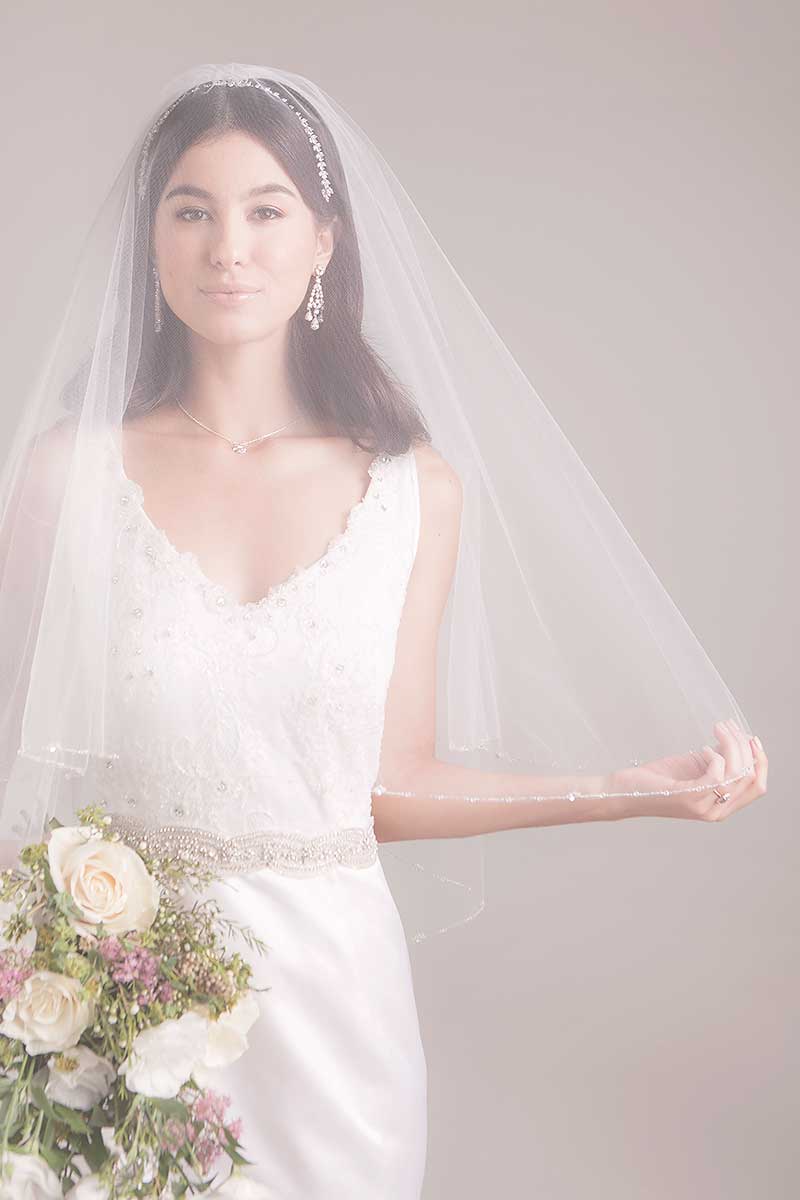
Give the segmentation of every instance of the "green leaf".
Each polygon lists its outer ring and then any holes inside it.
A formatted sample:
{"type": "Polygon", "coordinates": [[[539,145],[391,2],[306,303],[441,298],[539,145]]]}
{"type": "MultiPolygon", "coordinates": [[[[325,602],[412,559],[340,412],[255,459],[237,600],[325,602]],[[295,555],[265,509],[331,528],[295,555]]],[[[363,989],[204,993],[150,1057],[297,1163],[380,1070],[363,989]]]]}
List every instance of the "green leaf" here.
{"type": "Polygon", "coordinates": [[[48,861],[43,862],[44,877],[46,890],[50,895],[54,896],[60,894],[52,877],[48,861]]]}
{"type": "Polygon", "coordinates": [[[188,1121],[190,1114],[189,1108],[183,1103],[177,1099],[155,1098],[148,1098],[148,1104],[154,1107],[167,1116],[174,1117],[188,1121]]]}
{"type": "Polygon", "coordinates": [[[70,1149],[62,1150],[53,1145],[47,1146],[40,1144],[39,1153],[57,1174],[59,1174],[71,1157],[70,1149]]]}
{"type": "Polygon", "coordinates": [[[71,896],[64,892],[55,890],[52,897],[52,902],[59,911],[65,916],[69,918],[75,918],[79,920],[85,920],[85,914],[75,903],[71,896]]]}
{"type": "Polygon", "coordinates": [[[86,1160],[93,1172],[97,1172],[103,1164],[110,1156],[110,1152],[106,1147],[99,1129],[91,1134],[83,1152],[86,1160]]]}
{"type": "Polygon", "coordinates": [[[106,1126],[113,1123],[111,1117],[102,1110],[99,1105],[95,1105],[91,1111],[89,1118],[89,1123],[91,1127],[98,1127],[106,1126]]]}
{"type": "Polygon", "coordinates": [[[89,1123],[79,1110],[73,1109],[61,1103],[54,1103],[53,1107],[57,1117],[71,1129],[77,1133],[90,1133],[90,1128],[89,1123]]]}
{"type": "Polygon", "coordinates": [[[226,1144],[226,1152],[233,1161],[239,1165],[253,1165],[252,1161],[247,1159],[240,1153],[238,1148],[242,1144],[236,1139],[235,1139],[228,1128],[223,1126],[222,1131],[226,1144]]]}
{"type": "Polygon", "coordinates": [[[42,1085],[33,1084],[30,1090],[31,1097],[35,1105],[42,1110],[49,1117],[54,1120],[58,1120],[59,1117],[53,1105],[45,1093],[42,1085]]]}

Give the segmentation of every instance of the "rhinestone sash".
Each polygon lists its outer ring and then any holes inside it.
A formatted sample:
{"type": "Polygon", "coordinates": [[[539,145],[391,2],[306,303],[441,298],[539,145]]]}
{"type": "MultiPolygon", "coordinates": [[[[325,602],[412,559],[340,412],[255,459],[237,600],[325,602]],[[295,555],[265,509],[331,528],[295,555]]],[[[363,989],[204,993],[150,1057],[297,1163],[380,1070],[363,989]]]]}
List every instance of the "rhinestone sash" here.
{"type": "Polygon", "coordinates": [[[202,828],[173,825],[152,826],[134,817],[112,813],[110,828],[120,834],[121,839],[134,848],[146,850],[150,854],[207,866],[223,874],[237,874],[269,868],[281,874],[296,876],[317,874],[334,864],[358,868],[368,867],[378,858],[373,819],[367,826],[341,827],[316,835],[308,835],[295,831],[267,831],[233,836],[229,838],[202,828]]]}

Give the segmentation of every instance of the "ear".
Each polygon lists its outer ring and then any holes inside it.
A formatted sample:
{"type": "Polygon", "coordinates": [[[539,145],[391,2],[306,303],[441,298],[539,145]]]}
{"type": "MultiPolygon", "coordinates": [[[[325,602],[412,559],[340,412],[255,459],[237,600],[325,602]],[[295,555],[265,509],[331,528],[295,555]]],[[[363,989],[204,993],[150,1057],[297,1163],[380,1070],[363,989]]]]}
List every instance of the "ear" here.
{"type": "Polygon", "coordinates": [[[338,235],[338,216],[334,216],[331,220],[319,228],[317,235],[317,246],[314,265],[318,266],[327,267],[334,250],[338,235]]]}

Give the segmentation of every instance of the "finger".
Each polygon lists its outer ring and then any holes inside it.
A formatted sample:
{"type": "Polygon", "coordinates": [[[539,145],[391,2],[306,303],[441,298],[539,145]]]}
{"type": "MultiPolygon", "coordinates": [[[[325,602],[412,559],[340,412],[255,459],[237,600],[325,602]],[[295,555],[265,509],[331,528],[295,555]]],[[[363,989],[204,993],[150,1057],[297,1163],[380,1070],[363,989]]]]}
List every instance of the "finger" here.
{"type": "Polygon", "coordinates": [[[752,778],[754,763],[752,747],[749,738],[739,724],[734,719],[730,719],[726,722],[731,729],[739,745],[741,757],[741,769],[747,772],[746,778],[752,778]]]}
{"type": "Polygon", "coordinates": [[[744,803],[749,803],[764,793],[766,789],[767,758],[765,753],[755,739],[748,739],[749,752],[752,759],[752,774],[746,776],[740,785],[743,789],[744,803]]]}
{"type": "Polygon", "coordinates": [[[723,790],[729,794],[728,801],[721,801],[712,789],[720,787],[734,773],[731,763],[734,741],[732,733],[725,728],[723,722],[717,722],[714,727],[722,753],[717,752],[709,745],[703,746],[702,751],[708,765],[706,776],[701,780],[706,786],[706,794],[698,797],[702,807],[703,820],[720,821],[734,806],[735,802],[733,785],[727,785],[723,790]]]}
{"type": "Polygon", "coordinates": [[[750,748],[754,764],[754,776],[747,776],[731,788],[731,800],[722,805],[716,805],[711,814],[713,820],[722,820],[750,804],[754,800],[761,797],[766,791],[766,774],[768,765],[766,755],[762,748],[753,740],[750,748]]]}
{"type": "Polygon", "coordinates": [[[705,761],[706,769],[702,777],[698,780],[698,784],[703,783],[709,788],[717,784],[725,778],[726,768],[725,757],[708,745],[704,745],[701,752],[705,761]]]}
{"type": "Polygon", "coordinates": [[[768,758],[764,749],[758,740],[754,738],[752,741],[752,750],[754,758],[754,784],[762,794],[766,791],[768,772],[768,758]]]}
{"type": "Polygon", "coordinates": [[[738,774],[741,770],[741,756],[738,744],[732,732],[724,721],[715,722],[714,730],[720,743],[726,766],[726,779],[733,775],[738,774]]]}

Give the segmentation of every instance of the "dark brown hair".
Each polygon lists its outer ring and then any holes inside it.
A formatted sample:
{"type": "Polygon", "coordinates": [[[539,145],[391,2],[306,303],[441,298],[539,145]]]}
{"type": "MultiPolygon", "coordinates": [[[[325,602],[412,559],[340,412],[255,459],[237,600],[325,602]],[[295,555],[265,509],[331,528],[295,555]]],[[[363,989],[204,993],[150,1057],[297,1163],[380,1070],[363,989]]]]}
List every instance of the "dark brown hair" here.
{"type": "MultiPolygon", "coordinates": [[[[148,247],[158,200],[179,158],[192,145],[238,129],[257,139],[278,159],[319,223],[338,218],[335,249],[324,275],[325,317],[317,331],[309,330],[302,305],[289,321],[289,378],[299,404],[320,426],[349,437],[363,449],[401,454],[416,441],[431,442],[425,419],[405,386],[399,382],[362,332],[364,290],[360,256],[344,172],[334,140],[314,106],[287,86],[262,78],[262,82],[285,96],[309,121],[321,143],[333,194],[327,203],[323,197],[315,156],[297,112],[253,86],[214,86],[185,94],[162,122],[147,151],[147,190],[137,217],[137,244],[148,247]]],[[[162,333],[154,333],[154,293],[151,258],[148,249],[143,295],[141,350],[127,412],[146,411],[180,391],[188,364],[185,327],[162,302],[162,333]]]]}

